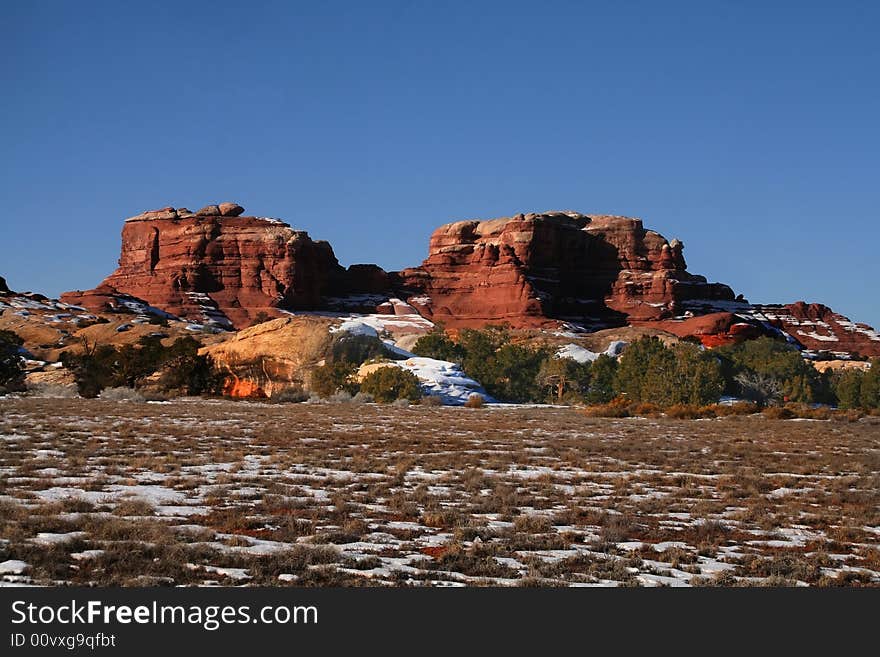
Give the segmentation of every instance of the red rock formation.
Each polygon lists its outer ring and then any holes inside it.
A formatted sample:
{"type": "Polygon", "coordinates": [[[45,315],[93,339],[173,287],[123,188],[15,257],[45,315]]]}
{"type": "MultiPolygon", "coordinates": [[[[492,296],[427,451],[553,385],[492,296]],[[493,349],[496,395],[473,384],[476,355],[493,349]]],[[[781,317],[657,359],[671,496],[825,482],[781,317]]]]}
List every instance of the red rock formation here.
{"type": "Polygon", "coordinates": [[[647,325],[657,329],[668,331],[681,338],[693,337],[698,339],[703,346],[710,348],[741,342],[745,340],[759,337],[769,333],[755,320],[747,321],[746,318],[727,312],[721,312],[680,320],[665,320],[652,322],[647,325]]]}
{"type": "Polygon", "coordinates": [[[462,221],[441,226],[431,236],[428,256],[421,266],[391,274],[374,265],[354,265],[345,270],[338,263],[328,242],[318,241],[280,221],[243,215],[244,209],[235,203],[223,203],[192,211],[167,207],[130,218],[123,228],[119,268],[92,291],[65,293],[62,300],[98,312],[131,308],[142,300],[164,311],[195,321],[243,328],[259,314],[278,315],[278,310],[309,310],[326,309],[403,315],[406,305],[388,298],[404,297],[419,313],[452,329],[504,322],[516,328],[554,326],[569,321],[591,328],[655,324],[680,336],[696,336],[706,346],[725,344],[776,329],[785,332],[809,349],[880,356],[880,334],[866,325],[853,323],[822,305],[751,306],[727,286],[687,272],[681,243],[644,228],[639,218],[556,212],[480,221],[462,221]]]}
{"type": "Polygon", "coordinates": [[[523,215],[486,221],[465,221],[441,226],[431,237],[428,257],[420,267],[401,271],[402,284],[413,294],[409,301],[430,317],[453,327],[505,321],[516,327],[547,325],[549,318],[618,325],[631,321],[648,321],[669,317],[680,311],[680,302],[693,299],[733,300],[734,294],[727,285],[707,283],[705,278],[687,273],[681,243],[674,239],[671,243],[656,232],[644,229],[639,218],[555,212],[523,215]]]}
{"type": "MultiPolygon", "coordinates": [[[[275,220],[241,215],[244,209],[234,203],[206,206],[194,214],[183,208],[176,210],[170,207],[143,213],[127,220],[122,230],[122,248],[118,269],[92,291],[67,293],[62,296],[63,301],[98,311],[104,310],[120,294],[132,295],[175,315],[202,322],[230,323],[237,328],[247,326],[256,315],[263,312],[273,316],[275,309],[312,309],[320,306],[322,295],[345,292],[348,276],[335,257],[328,242],[312,240],[306,232],[292,229],[288,224],[275,220]]],[[[370,270],[372,284],[381,279],[380,269],[370,270]]]]}
{"type": "Polygon", "coordinates": [[[788,334],[808,349],[836,353],[858,354],[864,357],[880,357],[880,332],[865,324],[852,322],[846,317],[821,304],[808,304],[802,301],[786,305],[756,305],[753,309],[754,316],[765,321],[788,334]]]}
{"type": "Polygon", "coordinates": [[[266,398],[267,396],[264,390],[256,382],[246,379],[242,379],[234,374],[227,374],[222,391],[224,395],[237,398],[246,398],[253,399],[266,398]]]}

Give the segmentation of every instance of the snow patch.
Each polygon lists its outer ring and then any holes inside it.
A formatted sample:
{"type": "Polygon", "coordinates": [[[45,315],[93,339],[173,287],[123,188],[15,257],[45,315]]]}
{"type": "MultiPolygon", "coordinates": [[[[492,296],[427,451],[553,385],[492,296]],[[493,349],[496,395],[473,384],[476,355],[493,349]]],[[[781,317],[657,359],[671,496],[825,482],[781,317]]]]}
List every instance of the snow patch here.
{"type": "Polygon", "coordinates": [[[560,347],[556,354],[556,358],[565,358],[570,359],[582,364],[595,361],[601,355],[606,355],[615,359],[621,353],[627,344],[625,341],[612,341],[604,352],[597,353],[576,344],[568,344],[560,347]]]}

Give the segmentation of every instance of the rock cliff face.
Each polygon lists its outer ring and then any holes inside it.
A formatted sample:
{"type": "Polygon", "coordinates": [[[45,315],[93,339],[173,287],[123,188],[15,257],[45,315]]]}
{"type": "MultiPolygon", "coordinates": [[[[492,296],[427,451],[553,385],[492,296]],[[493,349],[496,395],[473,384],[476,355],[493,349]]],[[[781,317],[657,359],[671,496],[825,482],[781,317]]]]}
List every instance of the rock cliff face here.
{"type": "MultiPolygon", "coordinates": [[[[418,267],[390,273],[375,265],[340,266],[330,245],[277,220],[243,215],[244,209],[235,203],[220,203],[194,211],[168,207],[131,217],[124,224],[119,268],[93,290],[65,293],[61,300],[97,312],[147,306],[153,314],[169,313],[193,322],[238,329],[248,327],[258,315],[279,316],[281,310],[325,310],[344,315],[353,312],[400,314],[402,308],[453,329],[505,322],[516,328],[557,328],[567,321],[590,330],[631,325],[661,328],[681,337],[694,336],[709,347],[782,331],[809,349],[880,357],[880,334],[866,325],[853,323],[822,305],[799,303],[786,306],[753,306],[726,286],[687,272],[682,243],[645,228],[640,219],[609,215],[585,215],[573,212],[532,213],[484,221],[461,221],[441,226],[431,235],[427,259],[418,267]]],[[[0,296],[5,284],[0,278],[0,296]]]]}
{"type": "Polygon", "coordinates": [[[226,374],[224,393],[236,397],[265,397],[291,385],[306,386],[309,374],[330,352],[332,339],[329,329],[340,322],[331,319],[311,316],[298,316],[272,320],[240,331],[224,342],[202,349],[201,353],[209,355],[220,370],[226,374]]]}
{"type": "Polygon", "coordinates": [[[338,263],[328,242],[312,240],[305,231],[295,230],[286,223],[272,219],[241,215],[244,209],[236,204],[209,205],[195,213],[183,208],[166,208],[141,214],[126,220],[122,233],[122,246],[118,269],[93,290],[66,293],[61,298],[66,302],[83,306],[97,312],[105,310],[120,293],[130,295],[168,312],[191,320],[241,328],[249,324],[259,313],[276,314],[275,309],[313,309],[319,307],[323,295],[345,294],[351,288],[383,286],[383,272],[378,268],[357,269],[350,274],[338,263]]]}
{"type": "Polygon", "coordinates": [[[821,304],[800,301],[789,305],[757,305],[752,308],[754,316],[766,321],[773,326],[780,329],[795,339],[808,349],[816,351],[825,351],[841,354],[857,354],[864,357],[880,357],[880,332],[865,324],[853,322],[846,317],[821,304]]]}
{"type": "Polygon", "coordinates": [[[428,257],[420,267],[401,271],[402,285],[413,293],[409,301],[430,317],[451,326],[474,326],[490,321],[506,321],[515,327],[544,325],[552,318],[597,325],[620,325],[632,321],[652,321],[672,316],[680,311],[681,302],[691,300],[734,300],[733,292],[726,284],[708,283],[705,278],[687,273],[680,241],[667,241],[662,235],[644,228],[640,219],[616,216],[555,212],[481,221],[464,221],[441,226],[431,237],[428,257]]]}

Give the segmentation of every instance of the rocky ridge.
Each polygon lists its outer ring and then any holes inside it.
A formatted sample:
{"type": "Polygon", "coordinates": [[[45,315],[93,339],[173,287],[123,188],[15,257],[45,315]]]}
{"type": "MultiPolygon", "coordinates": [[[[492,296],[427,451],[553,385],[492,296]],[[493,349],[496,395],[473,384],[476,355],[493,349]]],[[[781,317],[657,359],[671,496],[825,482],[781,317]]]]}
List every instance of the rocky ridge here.
{"type": "Polygon", "coordinates": [[[427,257],[420,266],[389,273],[374,265],[340,266],[330,245],[277,219],[244,215],[243,207],[234,203],[218,203],[195,211],[168,207],[131,216],[123,226],[119,268],[93,290],[65,293],[62,302],[94,312],[124,312],[132,306],[146,307],[211,331],[245,328],[258,319],[293,313],[323,313],[339,317],[357,313],[398,315],[396,337],[423,332],[435,322],[453,329],[505,322],[515,329],[538,328],[580,335],[609,327],[630,326],[657,329],[682,337],[694,336],[708,348],[764,334],[784,335],[810,353],[824,351],[841,357],[880,356],[880,334],[867,325],[855,323],[820,304],[752,305],[727,286],[687,271],[682,242],[645,228],[640,219],[610,215],[587,215],[574,212],[531,213],[496,219],[460,221],[442,226],[431,235],[427,257]]]}

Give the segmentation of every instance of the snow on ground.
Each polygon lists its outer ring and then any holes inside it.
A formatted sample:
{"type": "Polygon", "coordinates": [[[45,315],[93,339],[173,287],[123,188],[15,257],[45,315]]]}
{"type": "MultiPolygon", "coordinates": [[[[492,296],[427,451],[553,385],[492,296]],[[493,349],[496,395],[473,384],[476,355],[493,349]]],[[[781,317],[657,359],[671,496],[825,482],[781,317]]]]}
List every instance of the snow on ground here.
{"type": "Polygon", "coordinates": [[[62,543],[66,543],[85,536],[85,532],[77,531],[72,532],[58,533],[44,532],[40,532],[32,540],[33,543],[44,546],[48,546],[62,543]]]}
{"type": "Polygon", "coordinates": [[[427,407],[404,409],[374,405],[271,405],[221,401],[176,401],[160,408],[78,400],[10,400],[0,416],[0,501],[10,533],[0,538],[0,585],[229,584],[328,586],[347,584],[443,586],[549,583],[573,586],[725,584],[879,584],[875,557],[880,529],[872,516],[877,494],[870,475],[878,425],[870,419],[839,425],[832,445],[825,428],[748,418],[704,424],[667,420],[586,420],[570,409],[493,407],[493,412],[477,413],[427,407]],[[135,497],[152,503],[137,514],[119,513],[120,503],[135,497]],[[763,449],[742,453],[742,435],[760,435],[763,449]]]}
{"type": "Polygon", "coordinates": [[[20,560],[7,560],[0,563],[0,575],[21,575],[29,568],[29,564],[20,560]]]}

